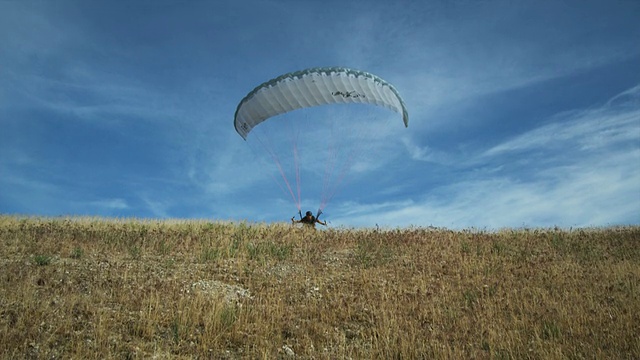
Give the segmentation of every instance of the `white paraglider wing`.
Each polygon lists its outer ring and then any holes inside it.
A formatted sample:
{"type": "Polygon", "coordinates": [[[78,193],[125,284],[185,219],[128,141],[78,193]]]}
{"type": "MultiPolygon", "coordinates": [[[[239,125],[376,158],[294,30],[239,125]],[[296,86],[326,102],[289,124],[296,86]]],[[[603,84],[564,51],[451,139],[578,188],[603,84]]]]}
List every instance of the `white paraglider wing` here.
{"type": "Polygon", "coordinates": [[[353,69],[338,67],[314,68],[285,74],[262,84],[257,87],[241,100],[235,112],[234,125],[236,130],[245,141],[249,133],[253,128],[268,118],[294,110],[309,107],[329,104],[348,103],[361,103],[382,106],[393,110],[402,115],[402,119],[406,127],[408,123],[408,113],[404,102],[393,85],[373,74],[353,69]]]}

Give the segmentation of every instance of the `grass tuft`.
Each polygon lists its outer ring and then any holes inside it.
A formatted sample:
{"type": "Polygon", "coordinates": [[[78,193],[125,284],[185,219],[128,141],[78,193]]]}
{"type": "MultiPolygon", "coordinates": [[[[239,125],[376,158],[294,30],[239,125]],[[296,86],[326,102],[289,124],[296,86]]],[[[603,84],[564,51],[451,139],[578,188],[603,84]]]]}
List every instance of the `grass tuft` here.
{"type": "Polygon", "coordinates": [[[52,257],[47,255],[35,255],[33,259],[34,263],[39,266],[43,266],[50,265],[52,260],[52,257]]]}

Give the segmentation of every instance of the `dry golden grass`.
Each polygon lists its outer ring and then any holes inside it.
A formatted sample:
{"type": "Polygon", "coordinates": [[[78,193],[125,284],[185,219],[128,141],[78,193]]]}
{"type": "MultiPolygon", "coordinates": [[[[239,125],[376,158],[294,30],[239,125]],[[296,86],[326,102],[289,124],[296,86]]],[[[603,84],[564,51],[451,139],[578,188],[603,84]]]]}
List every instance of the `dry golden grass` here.
{"type": "Polygon", "coordinates": [[[159,358],[285,358],[318,359],[421,358],[567,359],[639,359],[640,351],[640,227],[563,230],[449,231],[445,229],[353,230],[308,231],[283,224],[220,223],[203,221],[155,221],[77,218],[59,219],[0,216],[0,355],[4,358],[159,358]]]}

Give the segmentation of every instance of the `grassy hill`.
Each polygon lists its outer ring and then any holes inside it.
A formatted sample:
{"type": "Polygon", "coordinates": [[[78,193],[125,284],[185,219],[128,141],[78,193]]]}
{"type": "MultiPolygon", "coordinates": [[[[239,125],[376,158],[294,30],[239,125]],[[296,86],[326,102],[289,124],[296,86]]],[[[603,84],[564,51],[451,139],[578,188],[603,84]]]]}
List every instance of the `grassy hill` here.
{"type": "Polygon", "coordinates": [[[116,358],[120,359],[241,358],[359,359],[378,358],[453,358],[540,359],[587,358],[640,359],[640,227],[581,229],[508,229],[492,232],[479,230],[457,231],[419,228],[390,230],[346,229],[315,231],[284,224],[229,223],[202,221],[147,221],[130,219],[32,218],[0,216],[0,357],[5,358],[116,358]]]}

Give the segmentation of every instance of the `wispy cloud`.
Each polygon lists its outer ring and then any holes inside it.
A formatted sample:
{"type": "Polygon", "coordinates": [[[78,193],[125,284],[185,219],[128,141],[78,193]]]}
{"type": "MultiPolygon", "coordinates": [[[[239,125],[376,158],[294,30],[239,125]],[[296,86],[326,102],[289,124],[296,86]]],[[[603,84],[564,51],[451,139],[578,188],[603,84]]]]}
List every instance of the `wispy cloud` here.
{"type": "Polygon", "coordinates": [[[114,211],[124,210],[130,208],[126,200],[118,198],[112,199],[107,199],[96,201],[92,201],[85,204],[94,208],[99,208],[103,209],[102,212],[107,211],[107,212],[114,211]]]}
{"type": "Polygon", "coordinates": [[[640,137],[640,109],[618,110],[607,107],[594,110],[581,111],[576,113],[571,112],[558,115],[551,123],[516,137],[486,151],[484,156],[490,157],[502,154],[537,149],[547,151],[555,149],[595,150],[608,148],[609,146],[636,142],[640,137]]]}
{"type": "Polygon", "coordinates": [[[403,137],[402,142],[410,156],[414,160],[435,163],[447,165],[452,165],[458,161],[455,156],[449,153],[440,150],[434,149],[428,146],[420,146],[414,142],[408,137],[403,137]]]}
{"type": "Polygon", "coordinates": [[[548,124],[516,136],[471,158],[460,158],[459,162],[451,161],[456,155],[430,154],[429,150],[404,142],[415,161],[441,162],[464,170],[460,179],[415,195],[410,202],[361,204],[342,204],[338,221],[369,226],[376,224],[427,224],[450,227],[481,227],[526,226],[533,224],[552,226],[583,226],[640,222],[640,169],[640,109],[636,87],[617,96],[602,107],[559,114],[550,119],[548,124]],[[476,172],[477,167],[493,163],[494,172],[476,172]],[[510,164],[521,162],[528,168],[515,168],[510,164]]]}

